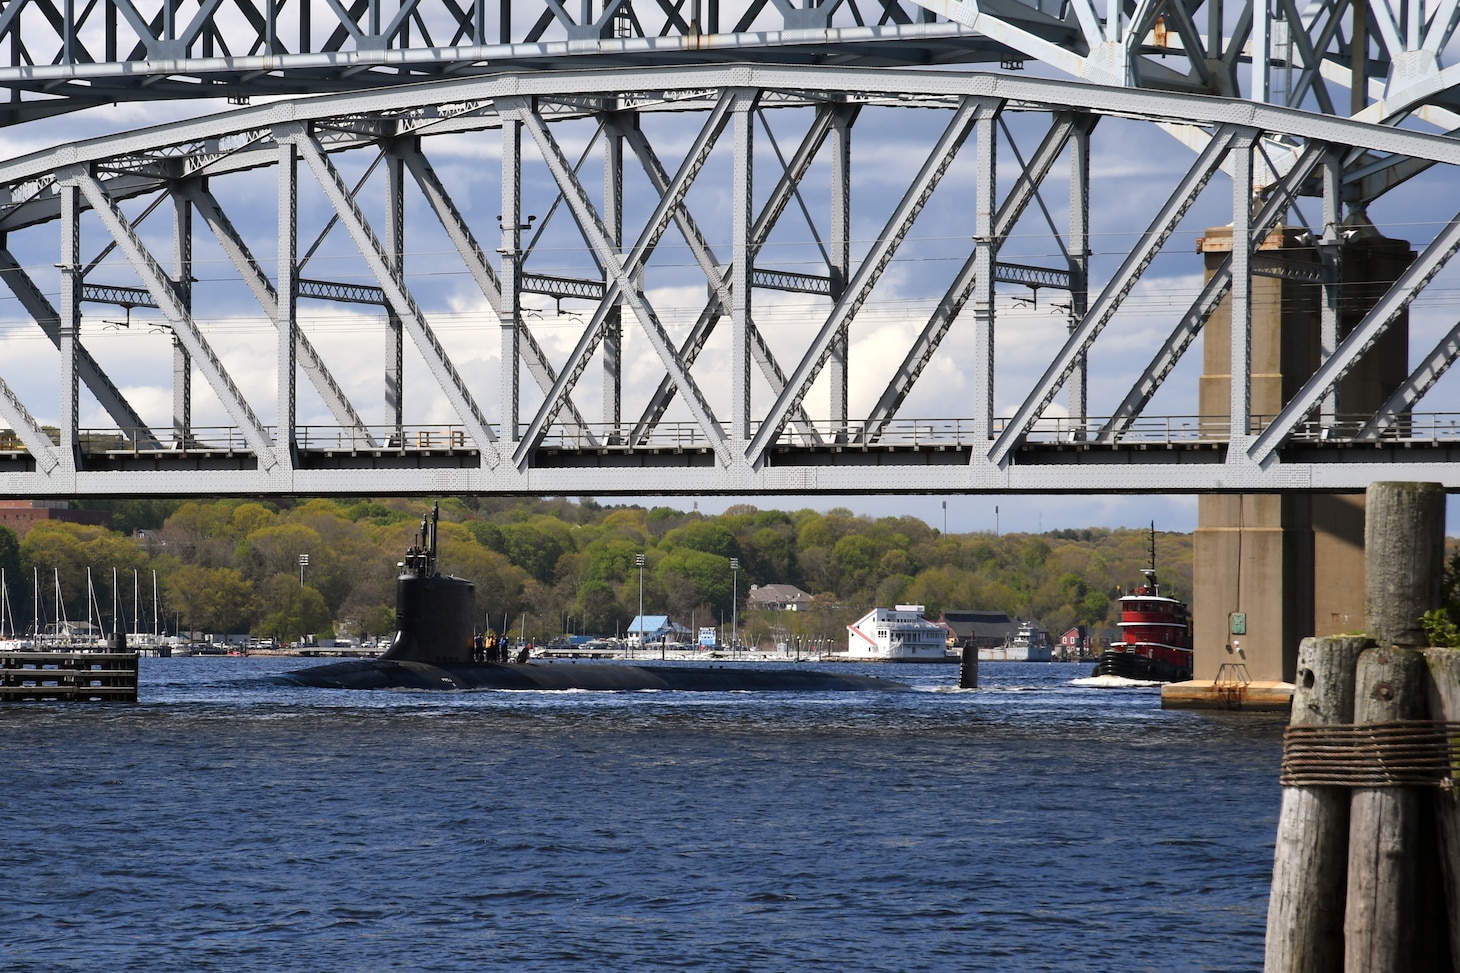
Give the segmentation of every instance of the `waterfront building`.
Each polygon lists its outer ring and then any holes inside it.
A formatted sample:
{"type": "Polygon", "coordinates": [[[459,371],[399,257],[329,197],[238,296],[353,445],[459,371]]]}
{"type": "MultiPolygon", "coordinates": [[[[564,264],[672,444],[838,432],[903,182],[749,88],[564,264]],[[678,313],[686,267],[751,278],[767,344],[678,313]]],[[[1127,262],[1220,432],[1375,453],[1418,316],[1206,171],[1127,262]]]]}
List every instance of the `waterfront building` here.
{"type": "Polygon", "coordinates": [[[19,536],[24,536],[35,523],[45,520],[109,527],[111,523],[111,513],[104,511],[71,509],[65,500],[36,500],[8,499],[0,501],[0,525],[10,528],[19,536]]]}
{"type": "Polygon", "coordinates": [[[1003,645],[1018,633],[1018,623],[1004,611],[978,610],[943,610],[935,623],[945,630],[949,645],[960,649],[964,647],[987,648],[1003,645]]]}
{"type": "Polygon", "coordinates": [[[691,630],[675,622],[667,615],[635,616],[629,625],[626,634],[630,642],[641,644],[664,641],[677,642],[689,642],[694,634],[691,630]]]}

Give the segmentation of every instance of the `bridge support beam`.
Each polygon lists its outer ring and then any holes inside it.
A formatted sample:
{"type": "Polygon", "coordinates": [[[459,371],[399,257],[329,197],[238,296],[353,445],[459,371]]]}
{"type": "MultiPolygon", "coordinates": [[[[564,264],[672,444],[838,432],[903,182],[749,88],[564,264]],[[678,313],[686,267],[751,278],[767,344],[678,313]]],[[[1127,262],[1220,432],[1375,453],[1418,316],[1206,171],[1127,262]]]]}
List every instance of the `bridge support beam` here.
{"type": "MultiPolygon", "coordinates": [[[[1259,495],[1211,495],[1200,497],[1194,548],[1193,619],[1196,681],[1216,680],[1224,665],[1245,667],[1245,676],[1255,682],[1294,680],[1300,639],[1361,631],[1364,623],[1364,495],[1291,493],[1259,495]]],[[[1351,217],[1339,258],[1320,252],[1324,244],[1297,228],[1277,228],[1258,247],[1271,274],[1253,275],[1250,297],[1251,428],[1259,433],[1314,373],[1333,347],[1325,337],[1325,321],[1337,306],[1338,339],[1345,337],[1414,258],[1408,242],[1384,238],[1366,221],[1351,217]],[[1323,286],[1336,267],[1337,285],[1323,286]]],[[[1316,410],[1311,420],[1351,436],[1355,416],[1371,416],[1407,375],[1408,320],[1400,318],[1334,390],[1332,407],[1316,410]]],[[[1231,319],[1229,298],[1222,303],[1204,328],[1204,366],[1200,389],[1201,412],[1214,438],[1224,438],[1230,412],[1231,319]]],[[[1208,278],[1219,268],[1232,245],[1231,227],[1210,229],[1202,242],[1208,278]]]]}

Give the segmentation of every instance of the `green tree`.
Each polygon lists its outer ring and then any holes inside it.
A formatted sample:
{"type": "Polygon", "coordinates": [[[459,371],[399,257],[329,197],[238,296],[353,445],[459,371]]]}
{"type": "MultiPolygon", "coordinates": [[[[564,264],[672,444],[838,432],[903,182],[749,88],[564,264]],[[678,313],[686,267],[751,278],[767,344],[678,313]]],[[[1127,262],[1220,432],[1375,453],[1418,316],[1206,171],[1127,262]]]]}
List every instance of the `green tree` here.
{"type": "Polygon", "coordinates": [[[243,630],[257,608],[253,584],[233,568],[200,568],[175,572],[166,591],[166,602],[170,611],[178,614],[187,629],[225,634],[243,630]]]}
{"type": "Polygon", "coordinates": [[[299,524],[285,523],[265,526],[248,534],[238,547],[235,563],[247,578],[260,583],[278,574],[290,574],[298,583],[299,554],[311,555],[311,567],[316,566],[316,559],[326,558],[326,547],[316,530],[299,524]]]}
{"type": "Polygon", "coordinates": [[[394,633],[396,625],[394,607],[381,604],[372,606],[366,611],[359,614],[355,617],[353,626],[346,631],[359,638],[378,637],[390,637],[394,633]]]}
{"type": "Polygon", "coordinates": [[[617,602],[612,586],[602,580],[590,580],[579,587],[574,605],[574,614],[582,620],[582,630],[587,633],[605,635],[613,632],[617,621],[625,614],[625,610],[617,602]]]}
{"type": "MultiPolygon", "coordinates": [[[[703,601],[729,614],[732,591],[732,574],[727,558],[687,548],[678,548],[663,555],[653,567],[652,573],[665,597],[664,609],[678,620],[703,601]]],[[[647,615],[655,613],[646,608],[647,615]]]]}
{"type": "Polygon", "coordinates": [[[110,609],[111,570],[128,573],[145,564],[145,555],[131,540],[100,526],[74,524],[56,521],[43,521],[34,525],[20,542],[20,573],[24,576],[39,577],[43,595],[42,613],[53,621],[58,592],[65,617],[72,621],[86,620],[89,614],[88,578],[92,579],[99,603],[110,609]]]}
{"type": "Polygon", "coordinates": [[[760,579],[765,583],[794,583],[798,580],[796,538],[794,530],[788,522],[768,524],[755,530],[747,542],[740,545],[744,555],[744,568],[749,576],[760,579]]]}
{"type": "Polygon", "coordinates": [[[713,520],[702,520],[687,524],[666,534],[659,547],[670,549],[682,547],[728,559],[740,555],[740,549],[732,532],[725,526],[713,520]]]}
{"type": "Polygon", "coordinates": [[[884,546],[872,537],[860,533],[844,535],[832,549],[832,558],[841,577],[841,591],[848,593],[865,589],[876,583],[877,568],[885,550],[884,546]]]}
{"type": "Polygon", "coordinates": [[[264,584],[263,601],[268,608],[251,628],[254,633],[274,638],[279,644],[301,641],[305,635],[333,636],[332,620],[323,598],[318,591],[307,585],[300,586],[296,575],[280,573],[272,577],[264,584]]]}
{"type": "Polygon", "coordinates": [[[580,577],[582,581],[622,582],[631,576],[637,576],[636,556],[644,550],[635,540],[617,537],[610,537],[593,541],[581,551],[584,556],[580,564],[580,577]]]}
{"type": "Polygon", "coordinates": [[[498,525],[483,520],[474,520],[468,522],[464,525],[477,542],[484,548],[501,553],[507,553],[506,540],[502,530],[498,525]]]}
{"type": "Polygon", "coordinates": [[[20,577],[21,564],[20,543],[16,533],[9,527],[0,526],[0,569],[3,569],[8,581],[18,581],[20,577]]]}
{"type": "Polygon", "coordinates": [[[261,503],[254,502],[241,504],[232,511],[227,529],[230,536],[242,540],[251,534],[275,523],[276,519],[275,512],[261,503]]]}
{"type": "MultiPolygon", "coordinates": [[[[515,616],[528,606],[525,591],[531,578],[527,571],[510,561],[502,554],[465,541],[463,526],[442,524],[439,536],[441,565],[443,571],[473,582],[476,587],[475,600],[477,611],[484,618],[500,619],[502,615],[515,616]],[[448,537],[460,539],[447,544],[448,537]]],[[[499,622],[492,627],[501,628],[499,622]]]]}
{"type": "MultiPolygon", "coordinates": [[[[552,581],[559,557],[570,548],[562,536],[567,530],[558,531],[546,526],[545,519],[538,519],[533,522],[506,524],[502,529],[506,552],[512,563],[518,565],[539,581],[547,583],[552,581]]],[[[562,524],[557,522],[556,527],[562,528],[562,524]]]]}
{"type": "Polygon", "coordinates": [[[1082,599],[1077,607],[1077,622],[1090,628],[1108,624],[1112,599],[1104,593],[1097,591],[1091,591],[1082,599]]]}

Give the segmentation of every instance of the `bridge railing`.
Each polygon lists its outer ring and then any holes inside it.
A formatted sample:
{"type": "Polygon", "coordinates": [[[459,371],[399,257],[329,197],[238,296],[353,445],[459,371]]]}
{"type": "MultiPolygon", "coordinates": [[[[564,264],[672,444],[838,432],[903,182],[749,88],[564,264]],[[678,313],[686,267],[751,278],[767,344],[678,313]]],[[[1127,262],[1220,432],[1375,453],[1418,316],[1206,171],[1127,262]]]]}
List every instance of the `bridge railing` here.
{"type": "MultiPolygon", "coordinates": [[[[793,448],[905,449],[971,447],[990,441],[969,418],[895,420],[883,423],[816,421],[787,427],[782,442],[793,448]]],[[[383,424],[358,427],[311,424],[297,428],[296,439],[299,449],[314,452],[374,450],[403,452],[453,452],[479,448],[461,424],[383,424]]],[[[1460,443],[1460,412],[1405,414],[1384,427],[1370,431],[1371,415],[1340,415],[1328,422],[1313,418],[1296,426],[1291,442],[1332,445],[1367,442],[1460,443]]],[[[634,437],[632,426],[602,423],[556,424],[547,430],[540,447],[573,451],[706,450],[714,446],[697,422],[661,422],[646,436],[634,437]]],[[[182,433],[115,428],[79,430],[78,444],[83,454],[218,452],[247,453],[252,451],[241,429],[233,426],[199,426],[182,433]]],[[[1230,426],[1225,416],[1137,417],[1105,445],[1177,446],[1225,442],[1230,426]]],[[[1025,441],[1035,445],[1094,445],[1106,419],[1053,417],[1036,420],[1025,441]]],[[[0,429],[0,453],[25,453],[29,449],[13,430],[0,429]]],[[[1251,429],[1256,435],[1276,417],[1256,415],[1251,429]]],[[[59,432],[53,426],[43,429],[52,446],[60,443],[59,432]]],[[[995,419],[992,437],[1001,434],[1009,418],[995,419]]],[[[274,427],[265,427],[265,434],[274,439],[274,427]]]]}
{"type": "Polygon", "coordinates": [[[328,426],[311,425],[299,427],[296,431],[296,443],[301,450],[322,451],[341,451],[367,449],[380,449],[410,451],[434,451],[475,449],[476,445],[467,434],[464,426],[455,424],[394,425],[394,424],[358,427],[328,426]]]}

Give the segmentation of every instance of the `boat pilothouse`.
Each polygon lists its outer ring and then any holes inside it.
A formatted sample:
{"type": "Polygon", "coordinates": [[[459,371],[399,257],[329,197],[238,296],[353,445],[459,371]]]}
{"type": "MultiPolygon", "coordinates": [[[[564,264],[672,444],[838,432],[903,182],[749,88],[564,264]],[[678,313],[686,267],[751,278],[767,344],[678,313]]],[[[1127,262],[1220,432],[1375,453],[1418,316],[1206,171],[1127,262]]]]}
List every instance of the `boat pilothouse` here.
{"type": "Polygon", "coordinates": [[[1151,534],[1151,567],[1142,569],[1143,583],[1120,597],[1120,639],[1103,652],[1094,672],[1096,676],[1108,675],[1134,679],[1165,682],[1185,681],[1192,678],[1191,618],[1187,604],[1163,591],[1157,577],[1155,565],[1155,533],[1153,524],[1151,534]]]}

